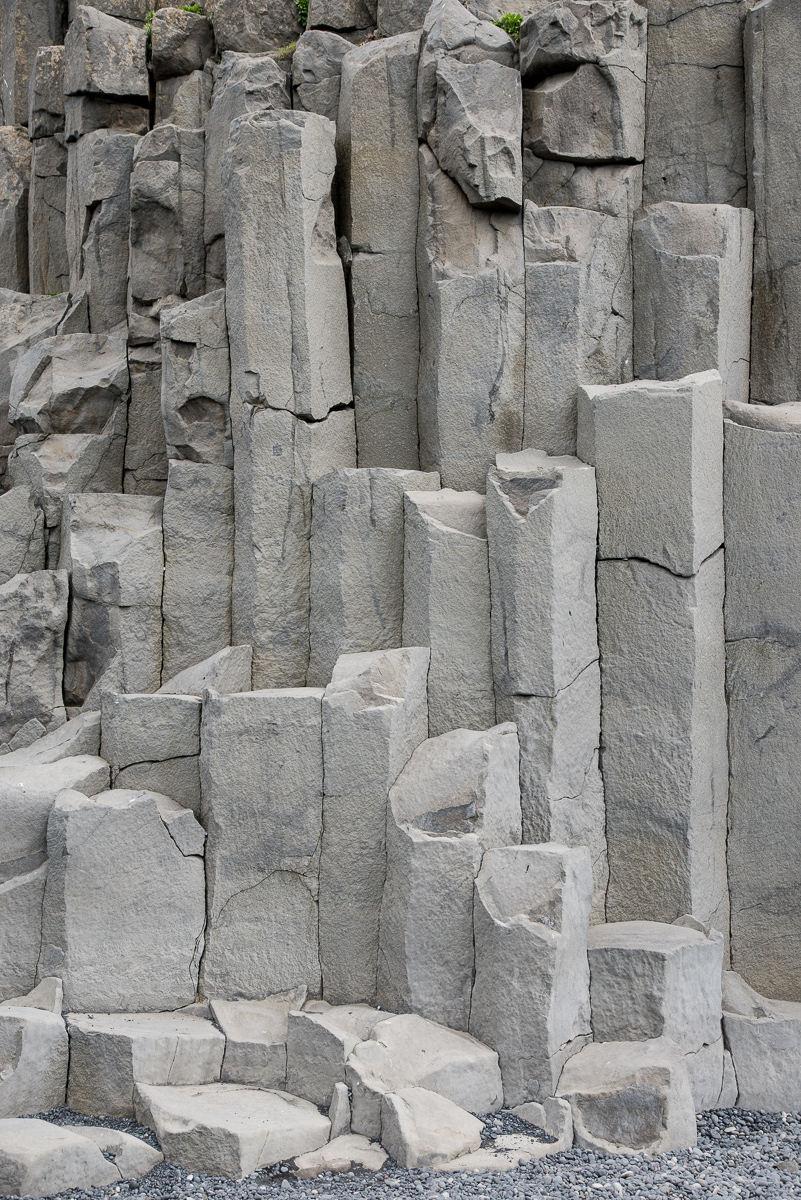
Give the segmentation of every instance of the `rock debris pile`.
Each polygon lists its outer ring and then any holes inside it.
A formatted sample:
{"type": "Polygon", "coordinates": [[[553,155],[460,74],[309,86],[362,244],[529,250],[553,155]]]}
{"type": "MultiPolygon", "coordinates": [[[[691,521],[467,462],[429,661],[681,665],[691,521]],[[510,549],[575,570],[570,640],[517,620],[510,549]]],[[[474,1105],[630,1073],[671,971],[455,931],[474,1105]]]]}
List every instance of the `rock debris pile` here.
{"type": "Polygon", "coordinates": [[[763,1192],[794,1164],[778,1160],[777,1113],[801,1110],[801,815],[796,797],[801,759],[801,209],[801,11],[796,0],[526,0],[517,18],[482,0],[246,0],[147,9],[148,0],[2,0],[0,170],[0,880],[0,1195],[38,1196],[136,1187],[150,1171],[179,1189],[190,1174],[233,1181],[275,1170],[298,1181],[396,1171],[418,1192],[482,1173],[567,1185],[605,1155],[637,1156],[615,1185],[621,1195],[649,1176],[651,1156],[671,1154],[665,1186],[718,1187],[722,1168],[715,1140],[758,1126],[763,1192]]]}

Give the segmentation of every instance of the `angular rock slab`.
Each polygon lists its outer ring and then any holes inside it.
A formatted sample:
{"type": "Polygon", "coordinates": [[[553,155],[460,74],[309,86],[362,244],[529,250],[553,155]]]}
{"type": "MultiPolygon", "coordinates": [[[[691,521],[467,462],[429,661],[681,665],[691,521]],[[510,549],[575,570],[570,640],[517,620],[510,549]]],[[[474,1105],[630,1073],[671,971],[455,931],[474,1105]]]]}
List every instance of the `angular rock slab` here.
{"type": "Polygon", "coordinates": [[[41,944],[42,903],[48,867],[46,862],[34,869],[13,876],[0,884],[0,994],[9,999],[35,985],[38,958],[41,944]]]}
{"type": "Polygon", "coordinates": [[[91,94],[133,98],[146,101],[149,93],[146,53],[146,36],[143,30],[89,6],[77,5],[65,44],[64,90],[66,95],[91,94]]]}
{"type": "Polygon", "coordinates": [[[60,1014],[27,1007],[3,1006],[0,1010],[0,1117],[8,1118],[49,1111],[64,1103],[69,1053],[66,1029],[60,1014]]]}
{"type": "Polygon", "coordinates": [[[723,1026],[736,1074],[737,1102],[739,1107],[765,1112],[795,1111],[800,1099],[798,1064],[801,1051],[801,1003],[766,999],[750,988],[736,972],[725,972],[723,976],[723,1026]]]}
{"type": "Polygon", "coordinates": [[[222,1082],[284,1088],[286,1081],[286,1048],[289,1013],[303,1005],[306,993],[305,986],[277,994],[260,1001],[234,1001],[210,1000],[211,1015],[225,1036],[226,1042],[221,1077],[222,1082]]]}
{"type": "Polygon", "coordinates": [[[28,212],[31,166],[31,146],[22,130],[13,126],[0,126],[0,197],[2,204],[0,215],[0,277],[4,286],[23,293],[29,291],[29,275],[28,212]]]}
{"type": "Polygon", "coordinates": [[[0,497],[0,583],[6,583],[16,575],[44,569],[45,564],[44,514],[36,504],[29,488],[13,487],[0,497]]]}
{"type": "Polygon", "coordinates": [[[352,43],[332,31],[316,29],[307,29],[298,40],[292,59],[292,96],[293,108],[318,113],[337,123],[341,83],[342,60],[352,49],[352,43]]]}
{"type": "Polygon", "coordinates": [[[68,154],[60,136],[37,139],[32,146],[31,171],[28,217],[28,251],[29,285],[32,292],[51,295],[55,292],[67,292],[69,288],[69,263],[66,247],[66,193],[68,154]]]}
{"type": "Polygon", "coordinates": [[[391,1015],[370,1006],[357,1004],[328,1007],[322,1012],[309,1011],[289,1013],[286,1049],[287,1063],[287,1089],[321,1106],[325,1106],[330,1100],[337,1086],[345,1081],[345,1062],[356,1046],[370,1036],[376,1024],[391,1015]]]}
{"type": "Polygon", "coordinates": [[[201,696],[208,688],[222,695],[250,690],[252,651],[250,646],[241,645],[227,647],[199,663],[193,664],[166,681],[156,694],[190,695],[201,696]]]}
{"type": "Polygon", "coordinates": [[[169,459],[182,458],[197,463],[219,463],[231,468],[233,464],[229,407],[230,371],[224,288],[162,311],[160,322],[161,351],[162,355],[161,408],[169,459]]]}
{"type": "Polygon", "coordinates": [[[27,721],[35,719],[42,725],[42,732],[48,732],[63,724],[66,717],[62,692],[64,642],[68,595],[68,578],[65,571],[35,571],[26,575],[16,575],[0,586],[0,662],[6,682],[3,701],[0,705],[0,743],[8,743],[27,721]]]}
{"type": "Polygon", "coordinates": [[[93,1187],[108,1187],[120,1182],[121,1173],[114,1163],[109,1162],[95,1143],[72,1129],[40,1120],[24,1120],[2,1119],[0,1123],[0,1191],[2,1195],[44,1197],[67,1191],[93,1187]]]}
{"type": "Polygon", "coordinates": [[[229,0],[218,0],[214,8],[214,27],[218,50],[243,52],[251,54],[270,49],[277,49],[298,38],[302,31],[296,8],[290,0],[229,0]]]}
{"type": "Polygon", "coordinates": [[[311,1103],[280,1091],[240,1087],[229,1083],[198,1087],[154,1087],[139,1085],[136,1090],[136,1119],[154,1130],[167,1158],[188,1170],[237,1179],[277,1162],[318,1149],[328,1141],[330,1122],[311,1103]]]}
{"type": "Polygon", "coordinates": [[[556,1093],[570,1103],[576,1140],[584,1149],[611,1154],[657,1154],[694,1147],[697,1140],[695,1113],[687,1070],[681,1053],[669,1038],[642,1042],[591,1043],[566,1063],[556,1093]]]}
{"type": "Polygon", "coordinates": [[[88,795],[95,795],[107,788],[109,776],[108,765],[104,760],[93,756],[75,755],[50,764],[15,763],[3,766],[5,756],[0,757],[0,809],[4,837],[0,852],[3,874],[16,874],[40,864],[45,851],[49,815],[59,794],[66,789],[73,789],[88,795]]]}
{"type": "Polygon", "coordinates": [[[180,8],[165,7],[153,14],[151,30],[151,65],[156,80],[176,76],[188,75],[193,71],[202,69],[207,59],[212,56],[214,41],[210,19],[200,14],[184,11],[180,8]]]}
{"type": "Polygon", "coordinates": [[[24,353],[15,370],[9,396],[9,419],[22,433],[102,433],[111,419],[116,407],[127,403],[130,381],[125,340],[116,337],[75,333],[45,339],[24,353]]]}
{"type": "Polygon", "coordinates": [[[108,1160],[110,1156],[123,1179],[136,1179],[148,1173],[164,1159],[163,1154],[138,1137],[119,1131],[96,1126],[85,1126],[80,1125],[70,1127],[95,1144],[108,1160]]]}
{"type": "Polygon", "coordinates": [[[347,1134],[333,1137],[331,1141],[319,1150],[299,1156],[295,1159],[294,1170],[298,1179],[315,1178],[323,1172],[343,1173],[356,1169],[379,1171],[387,1160],[388,1155],[381,1145],[362,1136],[347,1134]]]}
{"type": "Polygon", "coordinates": [[[407,1169],[432,1169],[465,1154],[478,1150],[484,1125],[475,1117],[441,1095],[423,1088],[412,1087],[383,1095],[381,1103],[381,1135],[383,1143],[396,1163],[407,1169]]]}

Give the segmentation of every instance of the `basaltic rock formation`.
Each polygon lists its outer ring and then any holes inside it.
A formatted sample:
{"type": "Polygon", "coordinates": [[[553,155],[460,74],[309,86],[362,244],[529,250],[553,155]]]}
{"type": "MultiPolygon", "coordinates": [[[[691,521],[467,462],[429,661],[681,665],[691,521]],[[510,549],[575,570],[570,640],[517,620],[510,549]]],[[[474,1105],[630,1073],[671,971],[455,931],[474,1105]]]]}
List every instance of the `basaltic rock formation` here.
{"type": "Polygon", "coordinates": [[[698,1111],[726,1107],[801,1110],[801,173],[801,8],[796,0],[525,0],[518,24],[491,0],[311,0],[304,28],[293,0],[230,0],[147,11],[147,0],[2,0],[0,171],[0,1006],[0,1194],[40,1196],[146,1174],[162,1155],[127,1134],[36,1119],[64,1102],[80,1114],[135,1118],[154,1130],[165,1157],[189,1169],[236,1177],[291,1158],[297,1175],[396,1163],[446,1171],[504,1169],[574,1144],[615,1155],[692,1147],[698,1111]],[[481,1116],[505,1107],[538,1128],[486,1144],[481,1116]]]}

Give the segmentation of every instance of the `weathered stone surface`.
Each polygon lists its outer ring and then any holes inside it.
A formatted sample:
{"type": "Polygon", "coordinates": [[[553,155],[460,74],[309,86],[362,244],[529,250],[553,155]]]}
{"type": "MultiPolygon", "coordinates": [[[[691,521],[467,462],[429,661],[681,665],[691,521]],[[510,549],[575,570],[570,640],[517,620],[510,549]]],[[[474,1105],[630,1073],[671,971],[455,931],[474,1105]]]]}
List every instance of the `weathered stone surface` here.
{"type": "Polygon", "coordinates": [[[745,119],[743,89],[743,25],[746,12],[752,5],[746,0],[715,0],[699,5],[692,0],[648,0],[648,68],[646,94],[645,197],[648,205],[664,200],[697,203],[746,205],[745,119]]]}
{"type": "Polygon", "coordinates": [[[620,384],[632,377],[632,280],[630,238],[633,211],[622,204],[598,209],[585,205],[539,207],[530,201],[525,204],[524,231],[526,310],[526,351],[524,441],[555,455],[576,453],[576,407],[579,383],[620,384]]]}
{"type": "Polygon", "coordinates": [[[332,1140],[341,1136],[350,1135],[351,1110],[349,1089],[345,1083],[339,1082],[334,1085],[328,1113],[331,1124],[332,1140]]]}
{"type": "Polygon", "coordinates": [[[357,1045],[369,1037],[377,1023],[393,1015],[364,1004],[331,1006],[322,1012],[307,1011],[289,1013],[286,1047],[286,1089],[322,1107],[328,1103],[337,1083],[344,1083],[346,1061],[357,1045]]]}
{"type": "Polygon", "coordinates": [[[87,134],[102,129],[106,129],[140,135],[146,134],[149,129],[149,109],[142,104],[126,102],[99,96],[65,96],[65,140],[67,144],[74,143],[87,134]]]}
{"type": "Polygon", "coordinates": [[[156,80],[174,76],[181,76],[203,68],[206,60],[212,55],[214,43],[213,31],[209,19],[201,14],[183,11],[180,7],[162,7],[155,12],[152,21],[151,44],[151,66],[156,80]]]}
{"type": "Polygon", "coordinates": [[[436,474],[386,468],[339,469],[316,481],[313,488],[310,583],[310,657],[307,682],[324,687],[330,680],[335,663],[341,654],[388,649],[401,645],[403,621],[404,520],[403,497],[407,491],[436,491],[440,485],[436,474]]]}
{"type": "Polygon", "coordinates": [[[0,496],[0,583],[6,583],[16,574],[42,570],[45,565],[44,520],[42,510],[35,504],[29,488],[24,487],[14,487],[0,496]]]}
{"type": "Polygon", "coordinates": [[[216,0],[213,15],[215,33],[218,51],[235,51],[254,54],[266,50],[277,49],[299,38],[302,32],[293,0],[216,0]]]}
{"type": "Polygon", "coordinates": [[[211,1000],[210,1008],[215,1021],[225,1035],[226,1041],[221,1077],[223,1082],[252,1084],[264,1087],[284,1087],[286,1082],[287,1043],[287,1029],[290,1010],[299,1008],[305,1000],[306,988],[302,987],[280,993],[259,1001],[235,1001],[211,1000]]]}
{"type": "Polygon", "coordinates": [[[589,972],[586,944],[593,890],[592,869],[588,850],[550,844],[489,849],[476,879],[474,911],[475,971],[468,1028],[473,1035],[498,1052],[503,1079],[505,1108],[531,1100],[543,1100],[554,1092],[564,1062],[588,1040],[590,1032],[589,972]]]}
{"type": "Polygon", "coordinates": [[[376,26],[375,0],[310,0],[306,29],[320,28],[344,31],[353,38],[365,38],[376,26]]]}
{"type": "Polygon", "coordinates": [[[10,0],[3,9],[0,31],[0,60],[2,68],[2,107],[4,125],[27,125],[29,113],[29,89],[38,48],[64,42],[65,6],[61,0],[42,0],[34,4],[26,0],[10,0]]]}
{"type": "Polygon", "coordinates": [[[70,267],[70,287],[73,292],[84,290],[88,296],[90,329],[94,332],[111,331],[126,319],[130,215],[130,183],[134,152],[139,140],[138,135],[107,129],[99,129],[82,137],[68,149],[66,241],[70,267]]]}
{"type": "Polygon", "coordinates": [[[42,45],[36,51],[31,73],[29,91],[28,131],[31,140],[47,138],[64,131],[64,97],[63,86],[64,50],[62,45],[42,45]]]}
{"type": "Polygon", "coordinates": [[[79,333],[46,338],[26,352],[18,362],[13,378],[9,398],[9,420],[23,433],[102,433],[111,421],[115,408],[128,402],[129,374],[125,342],[122,338],[79,333]]]}
{"type": "Polygon", "coordinates": [[[6,288],[25,293],[29,292],[28,247],[28,212],[31,164],[31,146],[23,130],[13,126],[1,126],[0,131],[0,283],[6,288]]]}
{"type": "Polygon", "coordinates": [[[647,11],[633,0],[606,0],[602,4],[573,0],[560,0],[528,15],[520,31],[520,71],[525,82],[536,85],[527,94],[532,149],[543,157],[591,162],[614,161],[642,161],[644,150],[647,11]]]}
{"type": "Polygon", "coordinates": [[[102,696],[102,753],[111,768],[112,787],[127,788],[146,786],[142,783],[143,768],[147,776],[149,789],[169,796],[196,813],[200,812],[200,792],[199,769],[201,701],[195,696],[116,694],[109,691],[102,696]],[[168,785],[181,766],[194,784],[189,793],[184,789],[180,794],[168,785]]]}
{"type": "Polygon", "coordinates": [[[801,288],[798,247],[801,240],[801,223],[795,200],[797,189],[794,170],[788,170],[787,146],[795,144],[799,129],[798,87],[801,58],[801,14],[790,0],[770,0],[750,9],[746,14],[744,41],[746,103],[746,152],[748,168],[748,203],[755,215],[752,337],[751,400],[773,404],[801,400],[801,323],[799,319],[801,288]]]}
{"type": "Polygon", "coordinates": [[[484,489],[487,470],[498,452],[520,450],[523,430],[525,299],[522,222],[518,213],[486,212],[472,207],[462,191],[439,166],[432,152],[424,145],[419,148],[420,184],[417,260],[421,336],[418,405],[421,468],[440,471],[444,487],[484,489]]]}
{"type": "Polygon", "coordinates": [[[35,571],[29,574],[16,575],[0,586],[0,665],[6,682],[0,712],[0,745],[9,742],[23,725],[35,717],[46,733],[64,723],[65,715],[62,693],[64,634],[67,616],[68,580],[64,571],[35,571]]]}
{"type": "Polygon", "coordinates": [[[528,127],[525,120],[526,109],[524,105],[523,152],[524,176],[524,197],[541,207],[556,206],[584,208],[603,213],[611,217],[628,216],[630,221],[642,204],[642,166],[609,164],[596,166],[566,161],[544,159],[536,155],[528,145],[528,127]]]}
{"type": "Polygon", "coordinates": [[[59,1192],[91,1187],[107,1187],[120,1182],[121,1174],[116,1165],[107,1161],[96,1144],[68,1127],[58,1126],[47,1121],[3,1119],[0,1123],[0,1190],[5,1195],[49,1196],[59,1192]]]}
{"type": "Polygon", "coordinates": [[[695,1114],[686,1066],[679,1050],[668,1038],[642,1042],[593,1043],[569,1059],[562,1073],[557,1094],[570,1102],[576,1140],[582,1148],[614,1154],[641,1153],[654,1154],[689,1148],[696,1144],[695,1114]]]}
{"type": "Polygon", "coordinates": [[[67,1102],[72,1110],[89,1114],[123,1117],[134,1116],[134,1090],[137,1083],[171,1086],[208,1083],[219,1080],[226,1044],[225,1035],[209,1021],[196,1016],[179,1012],[99,1014],[71,1013],[67,1019],[70,1063],[67,1102]]]}
{"type": "Polygon", "coordinates": [[[48,825],[49,874],[45,891],[39,975],[51,975],[57,970],[64,982],[64,1006],[71,1012],[167,1011],[194,1001],[204,924],[204,877],[201,829],[189,854],[178,846],[184,839],[169,830],[177,806],[151,793],[115,790],[89,798],[75,791],[62,792],[54,805],[48,825]]]}
{"type": "Polygon", "coordinates": [[[412,1087],[383,1095],[381,1103],[382,1140],[395,1162],[408,1169],[431,1169],[480,1147],[483,1123],[448,1099],[424,1088],[412,1087]]]}
{"type": "Polygon", "coordinates": [[[69,290],[69,264],[66,245],[66,204],[68,153],[60,135],[34,140],[32,148],[30,188],[28,207],[28,248],[29,286],[32,292],[51,295],[69,290]]]}
{"type": "Polygon", "coordinates": [[[668,201],[646,208],[633,223],[633,255],[635,288],[634,369],[635,377],[673,380],[695,373],[714,369],[721,373],[726,401],[748,402],[749,380],[753,215],[750,210],[722,205],[681,204],[668,201]]]}
{"type": "Polygon", "coordinates": [[[209,923],[201,989],[205,994],[226,999],[259,999],[276,991],[305,984],[318,995],[320,980],[316,900],[321,829],[323,776],[320,689],[293,689],[208,697],[203,709],[201,768],[204,820],[209,836],[207,853],[209,923]]]}
{"type": "Polygon", "coordinates": [[[473,886],[485,850],[519,843],[521,836],[518,775],[518,745],[515,727],[508,723],[482,733],[462,729],[422,742],[390,791],[387,827],[387,875],[381,910],[377,999],[381,1006],[399,1011],[414,1011],[457,1029],[467,1029],[474,964],[473,886]]]}
{"type": "Polygon", "coordinates": [[[723,460],[722,386],[718,371],[708,371],[671,382],[636,381],[619,387],[589,387],[580,389],[578,415],[578,456],[595,466],[599,509],[598,553],[601,559],[639,558],[662,566],[679,575],[691,577],[723,542],[722,482],[723,460]]]}
{"type": "Polygon", "coordinates": [[[696,575],[683,579],[660,567],[639,560],[598,562],[598,628],[602,667],[602,742],[610,877],[606,913],[610,920],[654,920],[670,923],[684,912],[725,931],[729,922],[725,859],[727,794],[727,757],[722,608],[724,586],[722,553],[707,558],[696,575]]]}
{"type": "Polygon", "coordinates": [[[34,986],[41,939],[42,902],[48,866],[44,863],[34,869],[0,882],[0,995],[11,999],[21,991],[28,990],[34,986]]]}
{"type": "Polygon", "coordinates": [[[766,1112],[794,1110],[800,1101],[798,1064],[801,1051],[801,1003],[766,999],[750,988],[736,972],[725,972],[723,976],[723,1026],[736,1073],[737,1103],[740,1107],[766,1112]]]}
{"type": "Polygon", "coordinates": [[[383,38],[417,30],[422,26],[430,6],[423,0],[377,0],[377,10],[378,32],[383,38]]]}
{"type": "Polygon", "coordinates": [[[65,42],[64,61],[64,95],[91,94],[119,98],[128,97],[147,101],[149,89],[146,55],[146,34],[143,30],[89,6],[77,5],[65,42]]]}
{"type": "Polygon", "coordinates": [[[18,1117],[50,1110],[64,1103],[69,1052],[66,1029],[61,1015],[34,1008],[3,1006],[0,1013],[0,1118],[18,1117]]]}
{"type": "Polygon", "coordinates": [[[161,519],[161,499],[131,495],[89,494],[69,496],[65,501],[62,534],[62,564],[71,574],[71,605],[67,636],[64,693],[71,703],[81,704],[116,653],[123,683],[117,691],[153,692],[161,681],[161,609],[163,562],[161,519]]]}
{"type": "Polygon", "coordinates": [[[428,649],[416,648],[341,656],[323,698],[324,795],[320,871],[319,911],[320,953],[324,995],[330,1002],[342,1004],[355,997],[371,1002],[375,999],[379,938],[379,917],[386,870],[386,830],[388,793],[403,768],[428,733],[426,690],[429,656],[428,649]]]}
{"type": "Polygon", "coordinates": [[[319,1150],[299,1156],[295,1159],[295,1171],[299,1179],[315,1178],[321,1173],[327,1171],[338,1173],[351,1171],[353,1168],[374,1171],[379,1171],[387,1160],[388,1156],[380,1144],[359,1135],[337,1135],[319,1150]]]}
{"type": "Polygon", "coordinates": [[[384,1094],[408,1087],[422,1087],[434,1092],[473,1114],[498,1110],[502,1103],[502,1084],[497,1054],[467,1034],[449,1029],[416,1015],[408,1014],[391,1017],[375,1025],[369,1038],[356,1047],[346,1066],[346,1076],[353,1093],[352,1125],[355,1132],[378,1138],[381,1126],[381,1099],[384,1094]]]}
{"type": "Polygon", "coordinates": [[[431,666],[429,676],[429,729],[432,737],[457,728],[488,728],[496,720],[490,645],[490,590],[484,497],[476,492],[456,492],[448,488],[434,492],[407,492],[404,497],[404,575],[403,644],[431,647],[431,666]]]}
{"type": "MultiPolygon", "coordinates": [[[[123,490],[125,494],[164,495],[168,470],[164,431],[161,419],[161,356],[159,350],[151,344],[129,344],[128,361],[131,379],[131,395],[128,407],[128,423],[125,452],[123,490]]],[[[129,330],[129,338],[139,341],[135,330],[137,315],[133,313],[129,330]]]]}
{"type": "Polygon", "coordinates": [[[419,188],[416,93],[419,34],[406,34],[357,47],[343,59],[336,142],[343,225],[352,253],[350,284],[354,395],[360,467],[418,467],[417,407],[416,403],[419,360],[419,329],[415,251],[419,203],[419,188]]]}
{"type": "MultiPolygon", "coordinates": [[[[213,80],[211,70],[197,70],[186,76],[177,76],[157,81],[156,86],[155,113],[154,126],[163,123],[168,123],[188,129],[196,129],[203,128],[211,105],[213,80]]],[[[207,150],[207,159],[211,151],[207,150]]]]}
{"type": "Polygon", "coordinates": [[[281,1091],[247,1088],[231,1084],[218,1084],[199,1087],[153,1087],[139,1085],[136,1090],[136,1119],[154,1129],[168,1159],[188,1169],[231,1178],[240,1178],[258,1169],[319,1148],[328,1141],[330,1122],[310,1103],[281,1091]]]}
{"type": "Polygon", "coordinates": [[[332,31],[307,28],[298,40],[292,59],[292,96],[294,108],[318,113],[336,123],[338,115],[343,57],[353,49],[352,44],[332,31]]]}
{"type": "Polygon", "coordinates": [[[63,1008],[63,986],[60,978],[56,977],[45,978],[34,988],[24,996],[13,998],[0,1002],[0,1008],[6,1006],[41,1009],[46,1012],[54,1013],[60,1016],[63,1008]]]}
{"type": "Polygon", "coordinates": [[[282,109],[291,107],[286,72],[267,54],[238,54],[227,50],[222,54],[221,63],[214,68],[214,88],[211,106],[205,121],[206,139],[205,175],[204,238],[207,248],[207,274],[221,285],[225,280],[224,209],[224,186],[222,180],[223,158],[228,147],[231,121],[247,113],[267,108],[282,109]]]}
{"type": "Polygon", "coordinates": [[[251,676],[252,647],[245,645],[227,647],[199,663],[193,664],[166,681],[158,691],[160,693],[202,696],[204,690],[208,688],[220,694],[228,694],[250,690],[251,676]]]}
{"type": "Polygon", "coordinates": [[[161,408],[169,457],[200,463],[219,463],[231,468],[233,464],[229,407],[230,373],[224,289],[220,289],[166,310],[161,315],[160,327],[162,362],[161,391],[161,408]]]}
{"type": "Polygon", "coordinates": [[[164,1159],[163,1154],[138,1137],[117,1130],[94,1126],[79,1125],[70,1127],[96,1145],[108,1160],[110,1156],[122,1179],[136,1179],[148,1173],[164,1159]]]}

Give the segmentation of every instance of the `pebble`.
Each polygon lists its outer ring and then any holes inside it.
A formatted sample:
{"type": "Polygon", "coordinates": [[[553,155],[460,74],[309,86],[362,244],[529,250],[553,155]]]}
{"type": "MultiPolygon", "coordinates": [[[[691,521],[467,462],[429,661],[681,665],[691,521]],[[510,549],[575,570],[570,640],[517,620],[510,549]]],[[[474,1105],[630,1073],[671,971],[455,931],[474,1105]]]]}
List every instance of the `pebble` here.
{"type": "MultiPolygon", "coordinates": [[[[447,1175],[401,1169],[389,1164],[378,1175],[362,1172],[298,1181],[293,1178],[290,1164],[279,1164],[237,1182],[188,1172],[170,1163],[161,1163],[147,1177],[113,1188],[64,1193],[64,1200],[268,1200],[272,1198],[306,1200],[382,1200],[388,1196],[418,1200],[596,1200],[600,1197],[691,1200],[712,1197],[729,1200],[769,1197],[784,1200],[801,1197],[801,1113],[765,1114],[732,1109],[698,1115],[698,1148],[652,1158],[604,1156],[574,1149],[506,1173],[447,1175]]],[[[40,1115],[59,1124],[96,1124],[132,1133],[155,1145],[153,1133],[128,1119],[86,1117],[63,1108],[40,1115]]],[[[525,1126],[510,1112],[491,1117],[487,1133],[519,1132],[525,1126]]]]}

